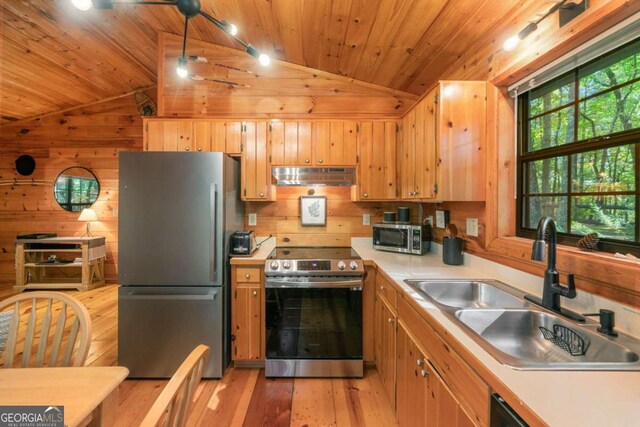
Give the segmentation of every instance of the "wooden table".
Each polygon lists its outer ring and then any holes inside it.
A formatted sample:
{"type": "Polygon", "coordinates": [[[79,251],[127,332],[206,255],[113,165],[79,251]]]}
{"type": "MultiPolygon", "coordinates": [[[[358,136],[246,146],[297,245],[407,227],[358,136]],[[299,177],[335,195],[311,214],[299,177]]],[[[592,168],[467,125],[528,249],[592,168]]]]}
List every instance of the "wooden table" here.
{"type": "Polygon", "coordinates": [[[0,405],[43,405],[64,406],[65,424],[71,427],[78,426],[109,426],[114,424],[118,402],[118,387],[128,375],[128,369],[123,367],[69,367],[65,368],[32,368],[0,369],[0,405]]]}

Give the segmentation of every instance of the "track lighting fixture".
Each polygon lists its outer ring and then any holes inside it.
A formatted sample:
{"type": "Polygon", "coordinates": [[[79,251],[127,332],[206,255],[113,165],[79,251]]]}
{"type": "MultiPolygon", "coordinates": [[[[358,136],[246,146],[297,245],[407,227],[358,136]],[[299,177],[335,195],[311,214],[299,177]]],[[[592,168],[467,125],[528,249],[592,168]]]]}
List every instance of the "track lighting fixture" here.
{"type": "Polygon", "coordinates": [[[112,9],[114,5],[147,5],[176,6],[185,19],[182,54],[178,59],[178,64],[176,70],[177,74],[182,78],[186,78],[189,74],[187,64],[189,60],[198,62],[206,62],[206,58],[202,61],[200,56],[186,56],[187,29],[190,19],[199,15],[203,17],[231,36],[237,42],[245,48],[247,53],[256,58],[262,66],[268,66],[272,60],[266,53],[261,53],[252,46],[237,37],[238,29],[235,25],[225,21],[221,21],[201,10],[200,0],[169,0],[161,1],[97,0],[71,0],[71,3],[79,10],[86,11],[94,7],[97,9],[112,9]]]}
{"type": "Polygon", "coordinates": [[[503,50],[508,51],[514,50],[519,44],[523,40],[532,33],[537,30],[538,24],[556,11],[560,10],[560,26],[564,25],[587,9],[587,0],[584,0],[580,3],[567,3],[569,0],[559,0],[545,13],[536,20],[531,22],[521,31],[517,34],[505,40],[503,44],[503,50]]]}

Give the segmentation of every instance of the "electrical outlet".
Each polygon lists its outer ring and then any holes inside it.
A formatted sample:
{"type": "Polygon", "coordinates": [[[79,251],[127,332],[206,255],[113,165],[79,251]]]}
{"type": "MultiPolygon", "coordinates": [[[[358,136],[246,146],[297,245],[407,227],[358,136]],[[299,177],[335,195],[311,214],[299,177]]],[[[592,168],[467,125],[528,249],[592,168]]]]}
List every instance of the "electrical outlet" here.
{"type": "Polygon", "coordinates": [[[367,226],[370,225],[371,215],[369,214],[363,214],[362,224],[367,226]]]}
{"type": "Polygon", "coordinates": [[[257,224],[257,214],[255,213],[250,213],[248,216],[248,225],[251,226],[256,226],[257,224]]]}
{"type": "Polygon", "coordinates": [[[478,237],[478,219],[476,218],[467,218],[466,221],[466,235],[474,237],[478,237]]]}

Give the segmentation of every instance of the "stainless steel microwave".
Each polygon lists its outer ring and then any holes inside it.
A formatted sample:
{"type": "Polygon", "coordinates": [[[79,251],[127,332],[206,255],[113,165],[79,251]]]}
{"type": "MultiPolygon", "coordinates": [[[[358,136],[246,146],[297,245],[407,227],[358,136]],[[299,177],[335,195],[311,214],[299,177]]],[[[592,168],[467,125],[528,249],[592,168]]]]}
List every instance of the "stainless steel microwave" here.
{"type": "Polygon", "coordinates": [[[427,225],[419,225],[392,223],[378,223],[373,225],[373,248],[379,250],[420,255],[430,251],[431,241],[431,228],[427,225]]]}

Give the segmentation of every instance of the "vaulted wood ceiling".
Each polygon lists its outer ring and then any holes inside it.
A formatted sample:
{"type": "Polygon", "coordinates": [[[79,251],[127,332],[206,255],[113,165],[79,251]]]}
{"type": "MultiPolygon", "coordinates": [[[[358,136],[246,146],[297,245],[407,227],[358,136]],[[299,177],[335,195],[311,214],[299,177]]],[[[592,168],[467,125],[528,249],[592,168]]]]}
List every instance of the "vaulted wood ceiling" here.
{"type": "MultiPolygon", "coordinates": [[[[446,69],[480,42],[491,43],[493,37],[525,14],[532,15],[548,7],[550,2],[542,0],[202,0],[202,9],[217,17],[237,24],[242,38],[278,59],[418,95],[425,92],[446,69]]],[[[112,10],[77,11],[68,0],[11,0],[0,2],[2,29],[0,80],[0,123],[38,115],[90,102],[152,85],[157,82],[157,35],[159,31],[182,34],[184,21],[175,7],[119,5],[112,10]]],[[[234,48],[240,46],[200,16],[190,22],[189,37],[234,48]]]]}

